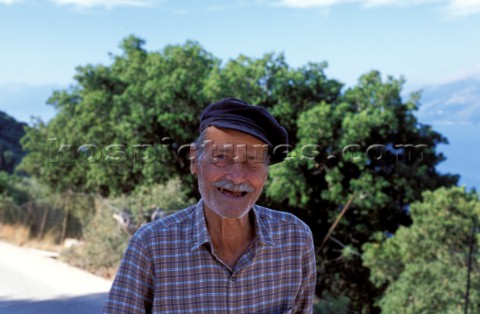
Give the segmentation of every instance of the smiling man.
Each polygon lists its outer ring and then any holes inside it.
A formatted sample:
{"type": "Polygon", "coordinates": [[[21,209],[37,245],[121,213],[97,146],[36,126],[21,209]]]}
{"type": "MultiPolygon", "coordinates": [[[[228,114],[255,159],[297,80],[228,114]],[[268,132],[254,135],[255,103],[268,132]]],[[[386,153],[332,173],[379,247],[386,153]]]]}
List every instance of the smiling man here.
{"type": "Polygon", "coordinates": [[[287,133],[264,107],[250,105],[238,99],[227,98],[206,107],[200,118],[200,136],[191,147],[191,173],[197,177],[201,199],[199,203],[170,216],[155,221],[141,228],[132,238],[126,251],[104,307],[105,313],[311,313],[316,279],[315,255],[311,231],[305,224],[293,215],[269,209],[255,204],[261,193],[268,176],[269,165],[281,162],[288,139],[287,133]]]}

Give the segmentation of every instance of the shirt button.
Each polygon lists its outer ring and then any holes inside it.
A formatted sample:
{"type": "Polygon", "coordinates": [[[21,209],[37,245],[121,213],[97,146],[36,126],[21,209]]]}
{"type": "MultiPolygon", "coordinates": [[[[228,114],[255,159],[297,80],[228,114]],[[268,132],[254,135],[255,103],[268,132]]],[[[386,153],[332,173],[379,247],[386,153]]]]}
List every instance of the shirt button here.
{"type": "Polygon", "coordinates": [[[236,281],[236,277],[234,276],[233,276],[230,278],[231,282],[235,282],[236,281]]]}

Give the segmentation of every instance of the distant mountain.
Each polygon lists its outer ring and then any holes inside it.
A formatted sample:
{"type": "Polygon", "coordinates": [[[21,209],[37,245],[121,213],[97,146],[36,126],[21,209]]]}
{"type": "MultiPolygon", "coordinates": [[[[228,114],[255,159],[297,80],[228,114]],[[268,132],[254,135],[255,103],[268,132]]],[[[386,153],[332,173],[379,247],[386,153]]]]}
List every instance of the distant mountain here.
{"type": "Polygon", "coordinates": [[[0,171],[4,171],[12,173],[15,167],[20,161],[24,157],[24,153],[20,144],[20,140],[23,136],[25,132],[24,131],[25,123],[18,122],[13,118],[4,112],[0,111],[0,171]]]}
{"type": "Polygon", "coordinates": [[[8,84],[0,84],[0,110],[5,112],[19,121],[30,123],[31,117],[40,117],[45,123],[55,115],[55,109],[51,106],[46,104],[49,97],[52,96],[54,90],[61,89],[62,87],[58,85],[42,85],[38,86],[27,84],[17,84],[12,83],[8,84]]]}
{"type": "Polygon", "coordinates": [[[447,138],[450,144],[446,145],[439,145],[438,150],[444,154],[447,159],[439,165],[438,169],[443,173],[461,174],[459,184],[464,185],[468,188],[475,188],[480,192],[480,162],[477,157],[480,156],[480,74],[476,77],[472,77],[433,86],[427,86],[423,88],[422,97],[420,101],[421,105],[418,112],[416,114],[420,122],[432,125],[434,129],[447,138]]]}
{"type": "Polygon", "coordinates": [[[480,123],[480,79],[475,77],[423,88],[421,103],[422,104],[417,114],[421,121],[431,124],[460,125],[475,124],[480,123]]]}

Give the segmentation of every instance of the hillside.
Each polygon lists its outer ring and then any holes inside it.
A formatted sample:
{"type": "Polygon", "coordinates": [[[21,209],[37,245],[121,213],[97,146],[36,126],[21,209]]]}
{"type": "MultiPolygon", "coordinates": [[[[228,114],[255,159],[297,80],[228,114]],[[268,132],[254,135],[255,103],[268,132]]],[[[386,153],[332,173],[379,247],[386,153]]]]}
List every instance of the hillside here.
{"type": "Polygon", "coordinates": [[[26,127],[26,123],[19,122],[4,112],[0,111],[0,171],[5,171],[9,173],[12,173],[15,167],[20,161],[24,154],[20,144],[20,140],[24,134],[24,127],[26,127]]]}
{"type": "Polygon", "coordinates": [[[478,165],[478,156],[480,153],[480,121],[480,74],[475,77],[472,77],[437,85],[428,86],[423,88],[422,99],[420,108],[418,112],[418,117],[422,123],[426,123],[431,125],[449,140],[449,145],[440,145],[438,149],[446,155],[447,160],[439,165],[439,170],[444,173],[456,173],[461,175],[459,184],[464,185],[468,188],[475,188],[480,191],[480,173],[478,165]]]}
{"type": "Polygon", "coordinates": [[[422,121],[436,125],[471,125],[480,123],[480,78],[473,77],[442,84],[424,87],[422,95],[422,103],[418,114],[422,121]]]}

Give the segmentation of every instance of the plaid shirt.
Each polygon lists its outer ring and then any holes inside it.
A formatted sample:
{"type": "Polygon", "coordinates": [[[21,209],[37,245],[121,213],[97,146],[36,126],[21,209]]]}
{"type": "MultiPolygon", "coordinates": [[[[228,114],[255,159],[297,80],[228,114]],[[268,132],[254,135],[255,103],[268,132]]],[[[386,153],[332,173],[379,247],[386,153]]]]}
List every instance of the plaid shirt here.
{"type": "Polygon", "coordinates": [[[247,250],[240,258],[232,270],[216,256],[207,228],[201,202],[167,217],[145,225],[133,236],[125,253],[103,309],[103,313],[293,313],[311,313],[316,280],[316,269],[314,248],[311,231],[306,225],[293,215],[255,205],[253,209],[255,225],[255,239],[247,250]]]}

